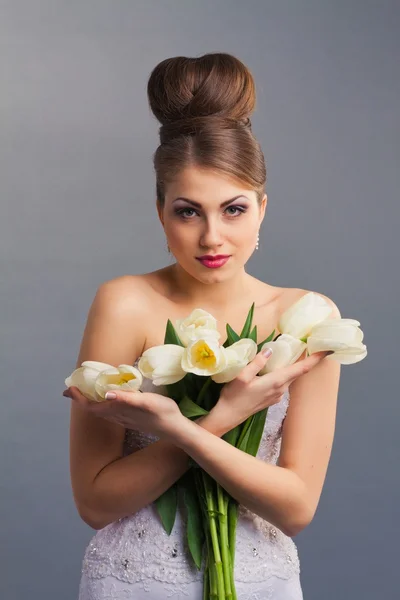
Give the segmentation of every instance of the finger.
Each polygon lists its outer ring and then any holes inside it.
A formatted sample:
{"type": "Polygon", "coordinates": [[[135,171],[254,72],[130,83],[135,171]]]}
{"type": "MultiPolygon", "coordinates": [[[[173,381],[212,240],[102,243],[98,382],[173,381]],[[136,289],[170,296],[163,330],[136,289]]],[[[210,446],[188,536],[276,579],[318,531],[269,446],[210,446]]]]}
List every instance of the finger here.
{"type": "Polygon", "coordinates": [[[240,374],[240,379],[244,381],[251,381],[259,372],[263,368],[270,357],[272,353],[269,348],[265,350],[267,351],[262,351],[258,353],[250,363],[244,367],[240,374]],[[270,351],[269,356],[265,353],[270,351]]]}
{"type": "Polygon", "coordinates": [[[128,403],[135,404],[140,401],[142,394],[141,392],[120,390],[117,390],[111,390],[106,393],[106,402],[110,398],[112,398],[112,401],[126,402],[128,403]]]}
{"type": "Polygon", "coordinates": [[[80,392],[79,388],[72,386],[66,390],[68,394],[62,394],[68,396],[79,405],[84,408],[93,412],[98,413],[105,414],[110,407],[112,402],[111,400],[103,401],[98,401],[92,400],[88,398],[80,392]]]}

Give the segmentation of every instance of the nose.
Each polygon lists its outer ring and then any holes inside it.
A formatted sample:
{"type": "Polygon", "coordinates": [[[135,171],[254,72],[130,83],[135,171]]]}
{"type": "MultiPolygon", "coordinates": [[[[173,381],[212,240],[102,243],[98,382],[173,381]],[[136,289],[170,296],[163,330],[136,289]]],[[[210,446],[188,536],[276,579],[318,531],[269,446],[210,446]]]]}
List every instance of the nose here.
{"type": "Polygon", "coordinates": [[[202,233],[200,239],[200,245],[205,248],[217,248],[223,245],[223,240],[222,233],[217,223],[209,220],[205,225],[202,233]]]}

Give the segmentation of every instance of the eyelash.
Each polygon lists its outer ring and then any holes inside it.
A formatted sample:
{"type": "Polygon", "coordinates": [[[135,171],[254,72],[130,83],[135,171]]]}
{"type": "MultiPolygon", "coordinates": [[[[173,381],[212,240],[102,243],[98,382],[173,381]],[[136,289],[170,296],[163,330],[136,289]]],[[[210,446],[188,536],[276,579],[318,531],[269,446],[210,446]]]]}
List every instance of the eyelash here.
{"type": "MultiPolygon", "coordinates": [[[[190,220],[192,217],[188,216],[184,214],[186,211],[192,211],[196,213],[196,211],[194,208],[186,207],[181,209],[176,210],[176,214],[177,214],[182,218],[186,220],[190,220]]],[[[234,215],[230,215],[231,218],[236,218],[240,216],[242,214],[246,212],[246,208],[242,206],[236,205],[234,205],[227,207],[226,211],[233,208],[239,211],[240,212],[234,215]]]]}

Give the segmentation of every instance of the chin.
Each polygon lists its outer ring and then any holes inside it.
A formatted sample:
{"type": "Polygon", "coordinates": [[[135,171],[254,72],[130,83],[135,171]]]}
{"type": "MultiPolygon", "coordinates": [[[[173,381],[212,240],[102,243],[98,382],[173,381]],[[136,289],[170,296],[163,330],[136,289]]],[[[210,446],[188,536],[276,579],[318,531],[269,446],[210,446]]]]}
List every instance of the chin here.
{"type": "Polygon", "coordinates": [[[203,272],[197,271],[191,275],[203,283],[208,284],[219,283],[227,280],[231,278],[232,274],[231,270],[215,269],[205,269],[204,267],[203,272]]]}

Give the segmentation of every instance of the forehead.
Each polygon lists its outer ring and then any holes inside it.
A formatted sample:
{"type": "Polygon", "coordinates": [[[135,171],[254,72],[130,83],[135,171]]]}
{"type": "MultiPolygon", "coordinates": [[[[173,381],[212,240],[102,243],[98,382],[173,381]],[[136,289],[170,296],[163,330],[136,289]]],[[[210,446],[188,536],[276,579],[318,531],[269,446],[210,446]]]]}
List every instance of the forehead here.
{"type": "Polygon", "coordinates": [[[206,202],[212,202],[221,203],[230,198],[243,194],[249,198],[256,200],[257,196],[255,191],[244,187],[240,182],[231,178],[224,174],[218,173],[209,169],[203,169],[196,167],[188,167],[183,170],[170,181],[166,187],[166,200],[172,201],[177,197],[182,196],[201,203],[206,202]]]}

